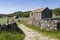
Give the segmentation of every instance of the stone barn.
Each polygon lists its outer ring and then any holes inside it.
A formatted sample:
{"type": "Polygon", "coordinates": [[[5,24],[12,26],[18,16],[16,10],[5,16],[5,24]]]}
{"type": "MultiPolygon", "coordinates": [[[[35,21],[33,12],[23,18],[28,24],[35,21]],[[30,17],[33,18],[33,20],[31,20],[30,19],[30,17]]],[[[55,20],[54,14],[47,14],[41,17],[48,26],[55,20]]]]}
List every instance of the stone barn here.
{"type": "Polygon", "coordinates": [[[42,28],[40,29],[52,30],[59,30],[60,28],[60,18],[52,18],[52,12],[47,6],[46,8],[42,8],[34,10],[30,13],[30,17],[28,21],[28,25],[29,24],[42,28]]]}

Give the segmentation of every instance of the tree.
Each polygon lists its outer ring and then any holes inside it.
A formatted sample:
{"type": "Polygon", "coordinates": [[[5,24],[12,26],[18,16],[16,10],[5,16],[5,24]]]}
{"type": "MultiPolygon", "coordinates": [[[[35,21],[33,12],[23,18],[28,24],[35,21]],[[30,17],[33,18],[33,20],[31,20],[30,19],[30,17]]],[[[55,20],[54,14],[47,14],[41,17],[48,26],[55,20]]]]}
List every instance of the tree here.
{"type": "Polygon", "coordinates": [[[55,16],[59,16],[60,14],[60,9],[58,8],[59,9],[55,9],[54,8],[53,13],[55,16]]]}

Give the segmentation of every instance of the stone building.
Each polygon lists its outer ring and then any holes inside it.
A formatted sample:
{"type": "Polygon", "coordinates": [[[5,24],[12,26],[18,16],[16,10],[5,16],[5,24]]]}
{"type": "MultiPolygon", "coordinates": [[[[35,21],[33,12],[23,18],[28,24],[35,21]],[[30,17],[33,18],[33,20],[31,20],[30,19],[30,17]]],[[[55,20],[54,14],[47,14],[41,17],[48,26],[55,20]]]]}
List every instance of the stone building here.
{"type": "Polygon", "coordinates": [[[60,18],[52,18],[52,12],[47,6],[46,8],[42,8],[34,10],[30,13],[30,17],[28,21],[28,25],[29,24],[42,28],[40,29],[52,30],[59,30],[60,28],[60,18]]]}

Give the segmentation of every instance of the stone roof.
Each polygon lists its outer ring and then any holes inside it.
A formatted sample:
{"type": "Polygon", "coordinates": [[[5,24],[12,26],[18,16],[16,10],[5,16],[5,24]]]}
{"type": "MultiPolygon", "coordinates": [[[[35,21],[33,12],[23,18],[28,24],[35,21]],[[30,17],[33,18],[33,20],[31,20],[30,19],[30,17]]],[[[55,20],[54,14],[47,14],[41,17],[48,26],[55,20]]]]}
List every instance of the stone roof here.
{"type": "Polygon", "coordinates": [[[31,13],[40,12],[41,12],[47,8],[49,8],[47,7],[45,8],[40,8],[32,11],[31,13]]]}

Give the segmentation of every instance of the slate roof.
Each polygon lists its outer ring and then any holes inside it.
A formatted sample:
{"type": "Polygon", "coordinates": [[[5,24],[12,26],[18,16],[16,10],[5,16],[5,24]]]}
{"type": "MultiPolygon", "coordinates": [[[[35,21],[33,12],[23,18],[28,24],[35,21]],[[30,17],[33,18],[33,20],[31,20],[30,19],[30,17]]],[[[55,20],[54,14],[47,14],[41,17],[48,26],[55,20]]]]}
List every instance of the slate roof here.
{"type": "Polygon", "coordinates": [[[31,13],[41,12],[47,8],[49,7],[44,7],[46,8],[40,8],[32,11],[31,13]]]}

